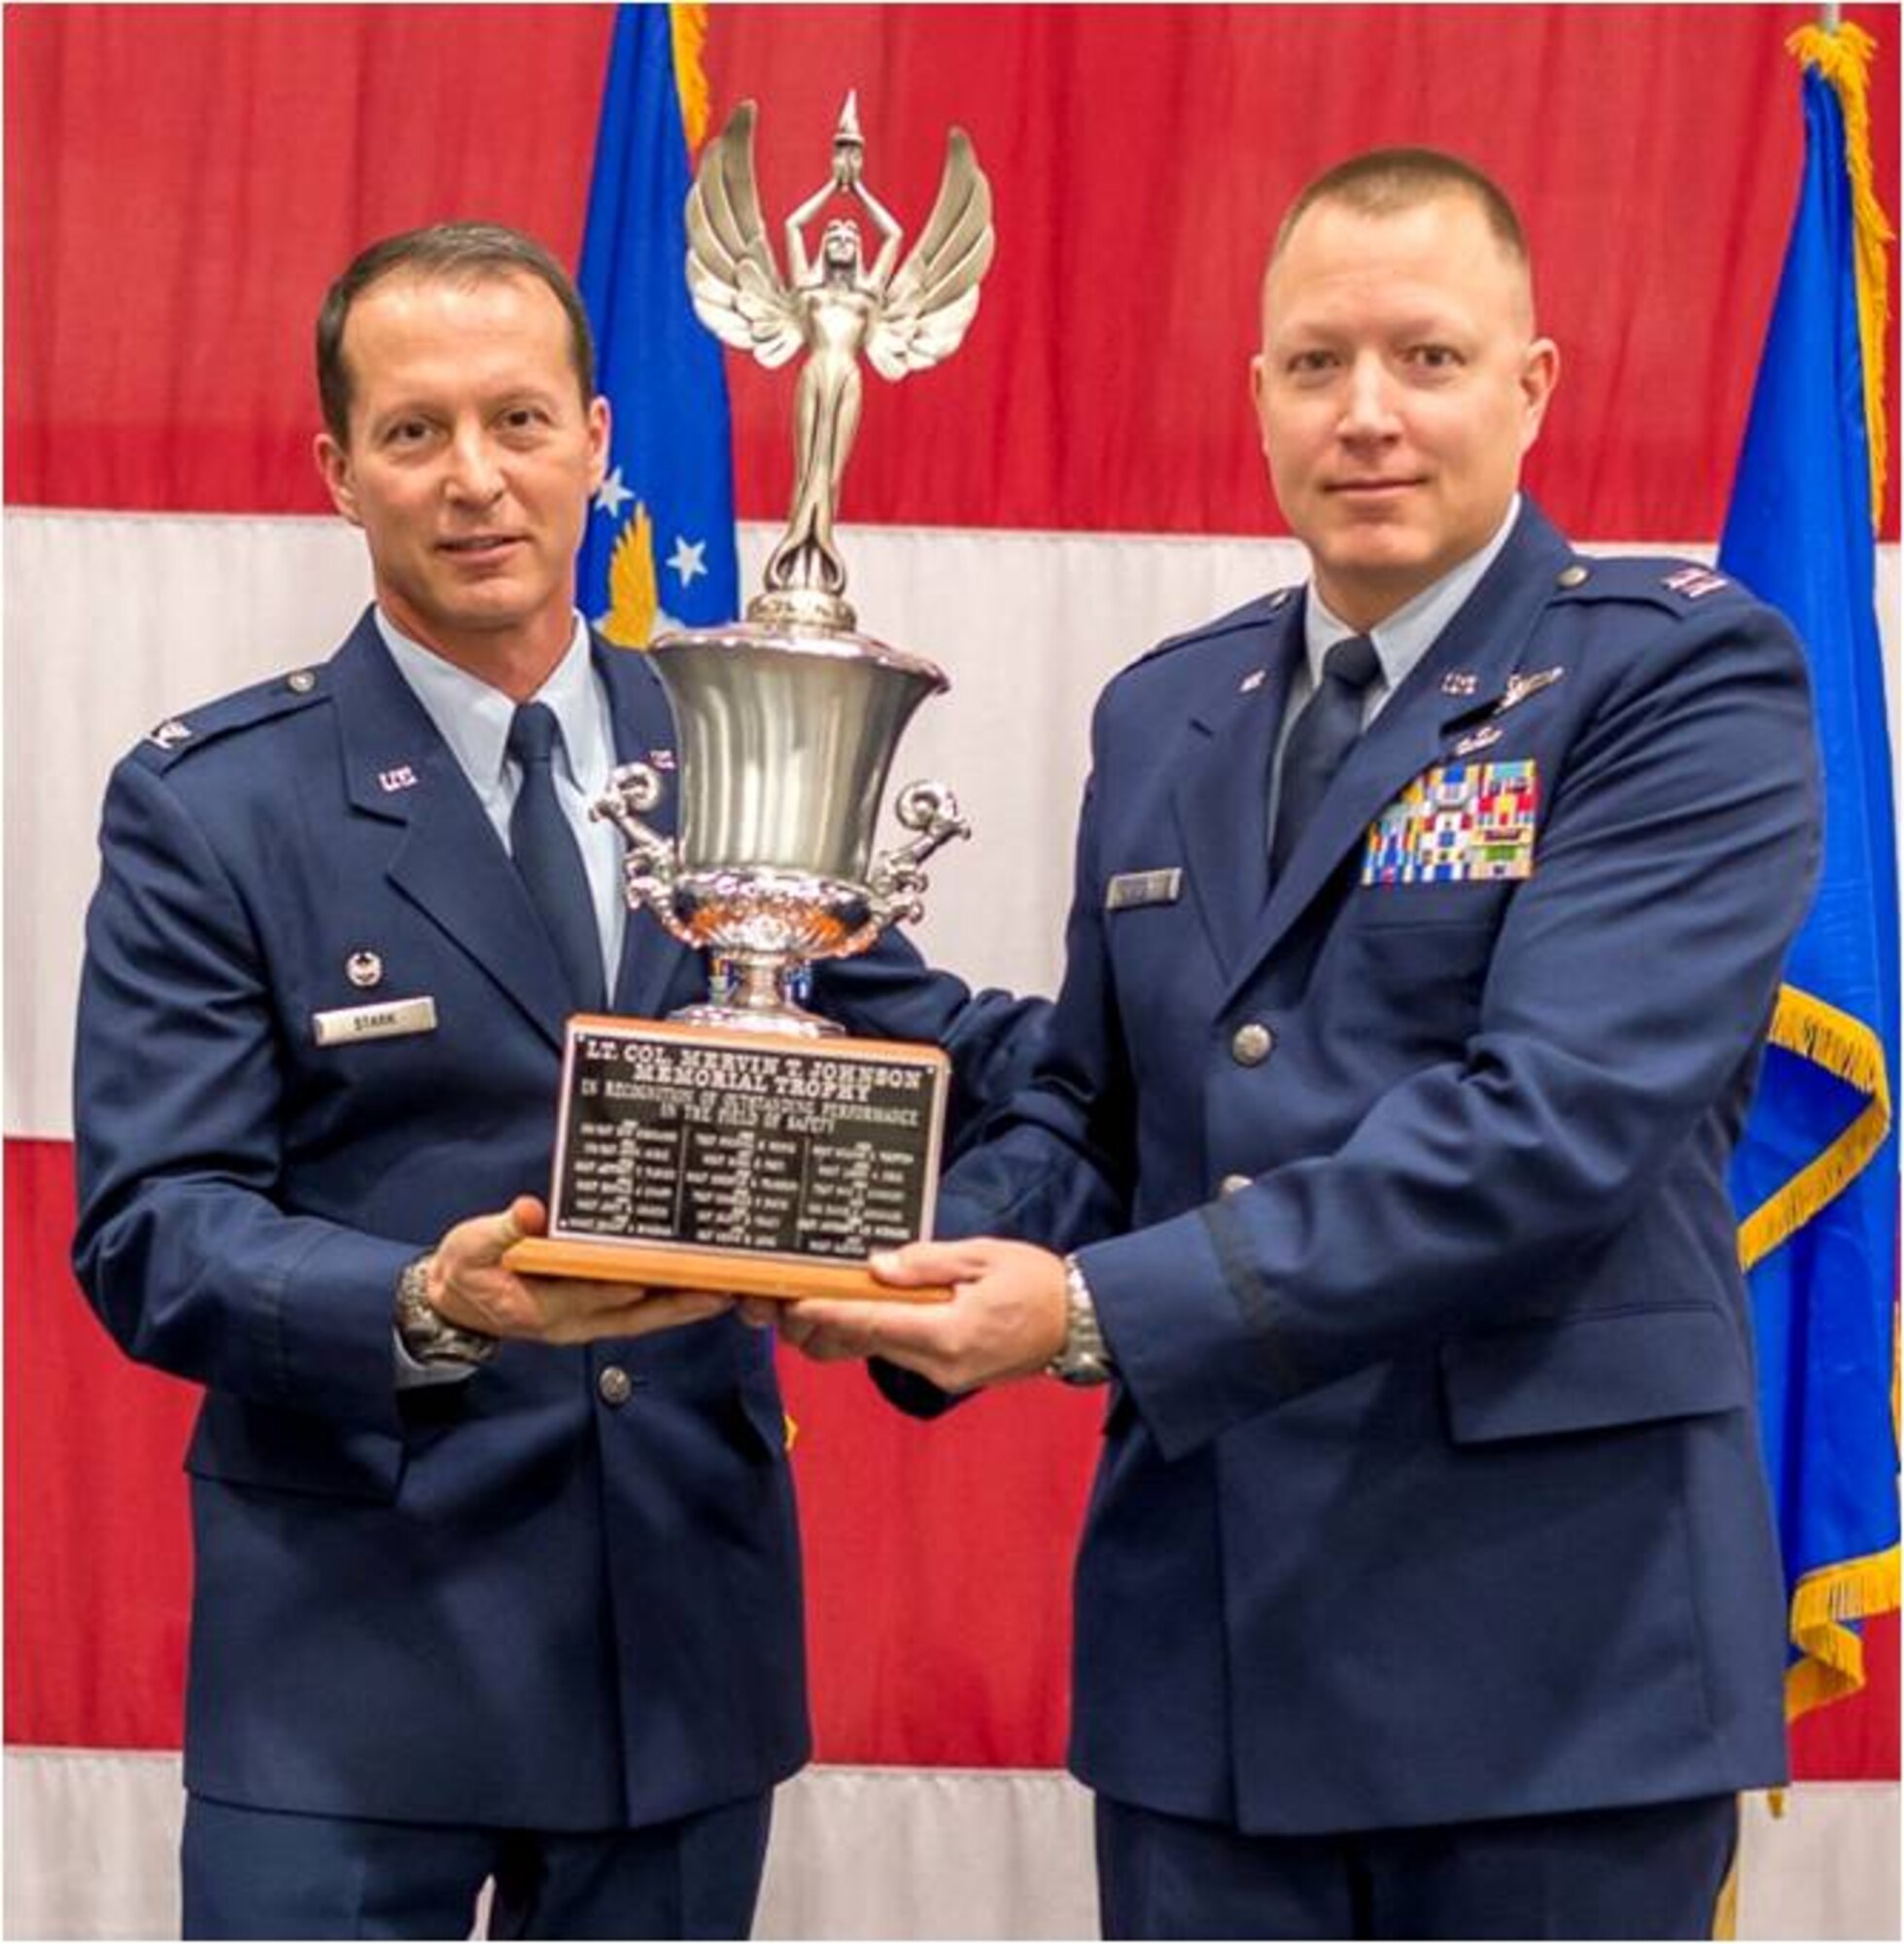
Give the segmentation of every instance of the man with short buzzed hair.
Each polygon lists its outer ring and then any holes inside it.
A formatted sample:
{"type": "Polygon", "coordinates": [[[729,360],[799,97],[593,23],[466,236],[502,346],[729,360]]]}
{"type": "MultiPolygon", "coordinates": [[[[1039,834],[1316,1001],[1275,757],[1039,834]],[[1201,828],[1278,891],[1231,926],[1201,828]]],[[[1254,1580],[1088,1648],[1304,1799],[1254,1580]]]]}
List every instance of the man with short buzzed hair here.
{"type": "Polygon", "coordinates": [[[1105,1934],[1163,1937],[1690,1937],[1711,1935],[1737,1842],[1736,1791],[1783,1780],[1783,1595],[1755,1424],[1751,1336],[1725,1183],[1787,945],[1806,910],[1819,851],[1816,759],[1803,655],[1781,616],[1697,563],[1579,556],[1518,488],[1560,369],[1537,325],[1526,243],[1507,198],[1457,157],[1405,149],[1353,158],[1298,197],[1269,260],[1252,390],[1274,492],[1314,574],[1157,649],[1112,682],[1096,712],[1059,1011],[1040,1081],[945,1185],[939,1231],[975,1238],[915,1246],[876,1266],[893,1284],[954,1283],[945,1306],[797,1304],[782,1328],[815,1356],[876,1355],[882,1386],[921,1415],[977,1385],[1039,1372],[1114,1386],[1078,1571],[1073,1767],[1094,1789],[1105,1934]]]}
{"type": "MultiPolygon", "coordinates": [[[[773,1787],[808,1756],[797,1527],[770,1336],[744,1328],[727,1298],[508,1273],[503,1251],[543,1225],[566,1018],[579,1010],[657,1017],[706,994],[704,962],[623,903],[621,840],[587,812],[619,762],[672,763],[676,728],[648,661],[595,638],[575,608],[575,554],[607,450],[608,403],[595,394],[587,319],[566,272],[535,240],[493,225],[449,224],[373,244],[333,285],[319,325],[320,468],[336,507],[366,536],[376,601],[335,656],[164,722],[113,774],[82,989],[77,1084],[80,1280],[128,1353],[206,1388],[190,1447],[195,1584],[185,1744],[184,1931],[196,1937],[466,1936],[487,1878],[490,1936],[744,1936],[760,1884],[773,1787]]],[[[816,972],[817,1004],[857,1033],[943,1043],[952,1055],[954,1128],[1008,1091],[1044,1010],[935,975],[893,934],[864,957],[816,972]]]]}

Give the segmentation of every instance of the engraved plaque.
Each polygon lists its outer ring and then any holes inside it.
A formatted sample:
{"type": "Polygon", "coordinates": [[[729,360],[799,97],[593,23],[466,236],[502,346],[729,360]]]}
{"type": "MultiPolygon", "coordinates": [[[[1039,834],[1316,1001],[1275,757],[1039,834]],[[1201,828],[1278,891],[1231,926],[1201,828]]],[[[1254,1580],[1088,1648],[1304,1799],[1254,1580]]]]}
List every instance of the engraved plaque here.
{"type": "Polygon", "coordinates": [[[577,1016],[569,1023],[547,1237],[512,1248],[509,1265],[535,1273],[614,1274],[624,1279],[761,1295],[920,1295],[881,1289],[862,1267],[867,1254],[930,1234],[951,1062],[939,1049],[898,1043],[730,1032],[600,1016],[577,1016]]]}

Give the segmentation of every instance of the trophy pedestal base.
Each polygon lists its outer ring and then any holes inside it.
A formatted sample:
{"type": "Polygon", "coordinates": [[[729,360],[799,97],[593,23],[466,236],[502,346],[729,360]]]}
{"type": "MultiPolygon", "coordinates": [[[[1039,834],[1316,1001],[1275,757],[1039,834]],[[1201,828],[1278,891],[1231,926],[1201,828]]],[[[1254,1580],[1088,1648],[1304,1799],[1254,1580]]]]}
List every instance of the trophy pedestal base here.
{"type": "Polygon", "coordinates": [[[503,1255],[503,1267],[516,1273],[623,1282],[653,1288],[704,1290],[780,1301],[814,1299],[940,1302],[951,1300],[952,1290],[944,1287],[903,1289],[882,1284],[868,1270],[848,1265],[778,1262],[739,1255],[720,1257],[650,1243],[595,1243],[536,1237],[516,1243],[503,1255]]]}

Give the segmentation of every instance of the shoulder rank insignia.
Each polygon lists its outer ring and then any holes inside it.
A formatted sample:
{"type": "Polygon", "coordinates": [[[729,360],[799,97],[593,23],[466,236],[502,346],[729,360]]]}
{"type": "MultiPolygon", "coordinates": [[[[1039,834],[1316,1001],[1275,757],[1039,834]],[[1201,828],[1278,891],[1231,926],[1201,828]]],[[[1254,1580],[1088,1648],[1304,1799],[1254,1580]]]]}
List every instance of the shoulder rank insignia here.
{"type": "Polygon", "coordinates": [[[183,721],[175,717],[163,720],[149,733],[147,740],[162,750],[168,750],[178,746],[190,738],[193,731],[183,721]]]}
{"type": "Polygon", "coordinates": [[[1669,590],[1679,594],[1688,600],[1697,600],[1731,584],[1728,577],[1707,569],[1693,566],[1677,570],[1663,577],[1662,584],[1669,590]]]}
{"type": "Polygon", "coordinates": [[[1531,877],[1539,806],[1537,764],[1531,759],[1493,763],[1452,763],[1431,769],[1408,785],[1368,829],[1361,880],[1364,885],[1498,882],[1531,877]]]}

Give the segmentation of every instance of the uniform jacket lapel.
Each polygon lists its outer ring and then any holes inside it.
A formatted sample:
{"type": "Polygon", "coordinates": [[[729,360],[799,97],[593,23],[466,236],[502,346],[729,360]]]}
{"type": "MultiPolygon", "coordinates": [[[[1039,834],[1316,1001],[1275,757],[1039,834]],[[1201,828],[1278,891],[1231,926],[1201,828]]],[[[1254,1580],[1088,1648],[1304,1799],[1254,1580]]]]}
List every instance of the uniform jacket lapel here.
{"type": "MultiPolygon", "coordinates": [[[[1258,900],[1236,966],[1237,986],[1268,955],[1333,875],[1346,854],[1364,842],[1369,824],[1411,780],[1441,758],[1450,732],[1493,711],[1515,669],[1528,636],[1555,588],[1555,572],[1573,558],[1570,546],[1526,500],[1514,531],[1479,584],[1353,749],[1293,851],[1281,881],[1270,886],[1266,904],[1258,900]],[[1443,677],[1456,670],[1475,677],[1471,693],[1453,697],[1443,690],[1443,677]]],[[[1301,630],[1294,625],[1288,631],[1295,652],[1299,652],[1301,630]]],[[[1262,847],[1264,816],[1258,812],[1254,839],[1262,847]]]]}
{"type": "MultiPolygon", "coordinates": [[[[658,754],[673,757],[676,745],[675,729],[667,697],[646,654],[617,647],[594,637],[593,659],[607,690],[617,763],[653,762],[658,754]]],[[[611,1004],[616,1013],[642,1018],[656,1018],[687,949],[670,936],[650,911],[634,909],[628,913],[611,1004]]],[[[678,772],[663,770],[663,799],[643,819],[663,835],[672,835],[677,826],[678,772]]]]}
{"type": "Polygon", "coordinates": [[[433,920],[451,943],[470,956],[546,1038],[559,1046],[567,1012],[564,976],[551,944],[503,846],[448,746],[394,664],[368,611],[331,662],[331,693],[339,723],[347,794],[355,811],[390,825],[391,846],[387,874],[394,886],[433,920]]]}
{"type": "Polygon", "coordinates": [[[1191,747],[1172,800],[1193,891],[1221,965],[1231,974],[1258,924],[1268,887],[1267,797],[1271,759],[1295,666],[1301,653],[1303,603],[1298,599],[1283,603],[1247,632],[1239,654],[1223,659],[1223,687],[1201,701],[1190,718],[1191,747]]]}

